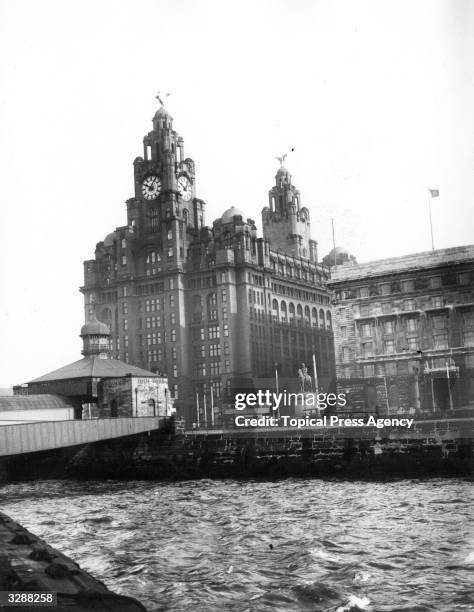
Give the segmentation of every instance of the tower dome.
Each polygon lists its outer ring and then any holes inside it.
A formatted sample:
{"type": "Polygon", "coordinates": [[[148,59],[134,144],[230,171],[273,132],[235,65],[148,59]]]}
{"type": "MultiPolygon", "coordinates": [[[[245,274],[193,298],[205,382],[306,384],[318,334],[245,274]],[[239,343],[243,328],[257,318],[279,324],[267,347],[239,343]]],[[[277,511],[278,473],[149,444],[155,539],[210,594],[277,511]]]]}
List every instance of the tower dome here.
{"type": "Polygon", "coordinates": [[[291,184],[291,175],[289,171],[282,165],[278,170],[276,176],[275,175],[277,185],[279,185],[283,183],[291,184]]]}
{"type": "Polygon", "coordinates": [[[154,130],[167,129],[171,129],[172,127],[173,118],[170,113],[166,110],[163,104],[156,112],[153,118],[153,126],[154,130]]]}
{"type": "Polygon", "coordinates": [[[241,216],[243,220],[244,218],[245,220],[245,215],[243,211],[235,206],[232,206],[226,210],[221,217],[222,223],[229,223],[233,221],[233,217],[236,216],[241,216]]]}
{"type": "Polygon", "coordinates": [[[93,319],[82,326],[80,336],[83,337],[89,335],[105,335],[110,336],[110,330],[107,324],[97,320],[98,319],[93,319]]]}
{"type": "Polygon", "coordinates": [[[104,242],[104,247],[109,247],[113,246],[114,242],[117,238],[117,236],[116,232],[111,232],[105,237],[104,242]]]}
{"type": "Polygon", "coordinates": [[[323,264],[328,267],[332,267],[336,265],[341,265],[350,262],[356,263],[356,258],[352,255],[349,252],[346,248],[342,247],[334,247],[323,259],[323,264]]]}
{"type": "Polygon", "coordinates": [[[171,115],[164,106],[160,106],[160,107],[156,112],[154,116],[154,119],[162,119],[167,118],[171,121],[173,119],[171,115]]]}
{"type": "Polygon", "coordinates": [[[82,354],[87,357],[97,356],[101,358],[108,358],[110,354],[110,330],[108,326],[94,318],[82,326],[80,335],[83,341],[83,347],[82,354]]]}

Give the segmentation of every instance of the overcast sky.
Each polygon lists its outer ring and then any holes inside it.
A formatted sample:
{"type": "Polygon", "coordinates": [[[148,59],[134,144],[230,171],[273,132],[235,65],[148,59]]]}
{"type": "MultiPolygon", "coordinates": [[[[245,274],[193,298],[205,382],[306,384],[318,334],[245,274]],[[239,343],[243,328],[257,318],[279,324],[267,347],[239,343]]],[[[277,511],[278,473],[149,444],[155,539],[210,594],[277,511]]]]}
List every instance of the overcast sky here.
{"type": "Polygon", "coordinates": [[[126,221],[125,200],[133,194],[133,159],[142,153],[142,141],[157,107],[156,91],[172,92],[167,105],[174,117],[174,127],[185,139],[185,153],[196,161],[198,195],[207,202],[207,224],[233,204],[241,208],[260,225],[260,215],[279,164],[274,156],[288,152],[287,165],[311,215],[312,231],[322,257],[332,248],[331,217],[335,220],[336,242],[349,248],[362,261],[430,249],[427,187],[440,189],[440,198],[433,200],[433,220],[436,248],[474,243],[474,3],[469,0],[371,1],[304,0],[236,2],[183,0],[123,1],[0,1],[0,154],[1,218],[0,387],[23,382],[80,358],[79,328],[83,322],[82,261],[93,257],[95,244],[126,221]]]}

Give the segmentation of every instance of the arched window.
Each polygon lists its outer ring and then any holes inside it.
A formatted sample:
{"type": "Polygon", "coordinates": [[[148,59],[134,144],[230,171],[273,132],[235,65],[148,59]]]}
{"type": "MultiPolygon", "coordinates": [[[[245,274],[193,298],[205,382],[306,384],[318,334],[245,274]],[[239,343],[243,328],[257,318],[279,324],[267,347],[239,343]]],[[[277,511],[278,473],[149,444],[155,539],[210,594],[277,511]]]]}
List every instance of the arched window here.
{"type": "Polygon", "coordinates": [[[327,311],[326,316],[326,326],[329,331],[332,327],[332,317],[330,311],[327,311]]]}
{"type": "Polygon", "coordinates": [[[282,300],[281,303],[281,322],[283,323],[287,323],[287,307],[286,302],[282,300]]]}
{"type": "Polygon", "coordinates": [[[273,315],[273,319],[274,321],[278,321],[279,317],[279,313],[278,302],[276,299],[273,299],[272,305],[273,315]]]}
{"type": "Polygon", "coordinates": [[[302,326],[303,320],[303,310],[301,304],[298,304],[296,310],[297,319],[299,327],[300,326],[302,326]]]}
{"type": "Polygon", "coordinates": [[[323,309],[320,309],[319,314],[319,324],[320,328],[324,328],[325,326],[325,317],[323,309]]]}
{"type": "Polygon", "coordinates": [[[318,321],[317,310],[314,306],[312,309],[312,325],[313,327],[317,327],[318,325],[318,321]]]}
{"type": "Polygon", "coordinates": [[[289,320],[290,324],[292,324],[294,320],[295,312],[295,307],[293,303],[291,302],[290,301],[289,308],[289,320]]]}
{"type": "Polygon", "coordinates": [[[305,324],[306,327],[310,327],[311,324],[310,319],[310,310],[309,306],[305,306],[304,312],[305,324]]]}

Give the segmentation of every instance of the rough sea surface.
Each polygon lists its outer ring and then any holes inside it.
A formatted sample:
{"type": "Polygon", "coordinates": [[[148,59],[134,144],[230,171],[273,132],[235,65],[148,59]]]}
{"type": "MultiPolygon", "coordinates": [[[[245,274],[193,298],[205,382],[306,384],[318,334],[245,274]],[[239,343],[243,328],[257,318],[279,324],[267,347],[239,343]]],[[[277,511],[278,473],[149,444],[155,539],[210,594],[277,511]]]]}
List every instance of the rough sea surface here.
{"type": "Polygon", "coordinates": [[[345,482],[295,479],[272,482],[248,481],[191,481],[169,484],[149,482],[90,482],[50,481],[6,485],[0,488],[0,509],[70,557],[114,591],[138,598],[150,611],[249,611],[253,612],[330,611],[419,612],[432,611],[455,612],[474,610],[474,523],[471,482],[459,480],[400,481],[389,483],[345,482]]]}

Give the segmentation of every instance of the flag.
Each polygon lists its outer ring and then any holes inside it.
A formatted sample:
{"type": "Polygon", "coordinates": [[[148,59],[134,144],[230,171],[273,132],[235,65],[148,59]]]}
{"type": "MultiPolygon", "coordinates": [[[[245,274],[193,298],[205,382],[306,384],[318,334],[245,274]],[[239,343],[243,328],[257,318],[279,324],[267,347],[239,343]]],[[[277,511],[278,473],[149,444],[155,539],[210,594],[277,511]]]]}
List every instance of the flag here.
{"type": "Polygon", "coordinates": [[[429,189],[430,195],[432,198],[439,197],[439,190],[437,189],[429,189]]]}

